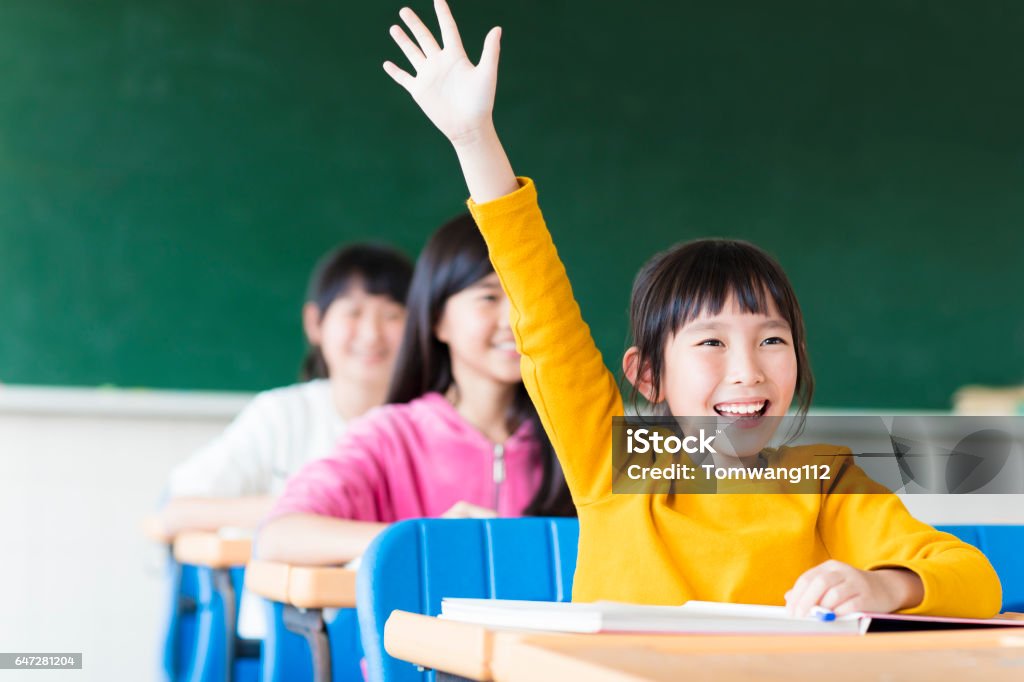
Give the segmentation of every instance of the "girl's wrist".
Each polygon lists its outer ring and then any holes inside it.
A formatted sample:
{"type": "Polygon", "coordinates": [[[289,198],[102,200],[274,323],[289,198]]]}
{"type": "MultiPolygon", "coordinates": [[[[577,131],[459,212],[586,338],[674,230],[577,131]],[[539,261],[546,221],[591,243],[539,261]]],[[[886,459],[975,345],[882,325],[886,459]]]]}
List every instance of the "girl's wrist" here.
{"type": "Polygon", "coordinates": [[[510,194],[518,188],[517,179],[491,120],[487,119],[486,125],[473,129],[466,135],[453,142],[471,198],[479,205],[510,194]]]}
{"type": "Polygon", "coordinates": [[[883,569],[875,572],[883,574],[884,578],[892,584],[896,605],[894,611],[902,610],[918,606],[924,598],[923,583],[918,575],[909,569],[896,568],[892,569],[883,569]]]}
{"type": "Polygon", "coordinates": [[[449,139],[455,149],[460,156],[467,153],[471,153],[475,150],[492,147],[497,140],[497,134],[492,120],[490,119],[475,127],[470,128],[463,132],[449,139]]]}

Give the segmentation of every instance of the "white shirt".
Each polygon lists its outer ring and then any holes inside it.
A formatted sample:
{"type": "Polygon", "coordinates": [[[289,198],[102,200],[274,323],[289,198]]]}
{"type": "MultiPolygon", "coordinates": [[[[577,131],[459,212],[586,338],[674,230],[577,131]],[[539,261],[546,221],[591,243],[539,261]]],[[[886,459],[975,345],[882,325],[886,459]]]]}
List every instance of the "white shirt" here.
{"type": "Polygon", "coordinates": [[[336,412],[328,379],[321,379],[259,393],[243,410],[221,435],[175,468],[170,477],[169,496],[228,497],[278,495],[283,489],[287,478],[298,471],[307,462],[328,456],[345,428],[345,422],[336,412]]]}

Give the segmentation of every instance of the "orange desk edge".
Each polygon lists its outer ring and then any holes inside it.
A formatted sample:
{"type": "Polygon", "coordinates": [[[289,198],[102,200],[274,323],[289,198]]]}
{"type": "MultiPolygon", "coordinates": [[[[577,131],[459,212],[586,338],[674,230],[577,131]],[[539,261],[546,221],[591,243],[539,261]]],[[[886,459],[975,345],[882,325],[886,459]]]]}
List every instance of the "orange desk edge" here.
{"type": "Polygon", "coordinates": [[[252,541],[248,538],[225,538],[215,532],[203,531],[184,531],[175,537],[173,549],[175,559],[180,563],[204,566],[212,568],[226,568],[245,565],[250,557],[252,541]]]}
{"type": "Polygon", "coordinates": [[[301,608],[350,608],[355,606],[356,571],[339,567],[320,567],[295,565],[254,559],[249,562],[246,572],[246,589],[264,597],[301,608]]]}

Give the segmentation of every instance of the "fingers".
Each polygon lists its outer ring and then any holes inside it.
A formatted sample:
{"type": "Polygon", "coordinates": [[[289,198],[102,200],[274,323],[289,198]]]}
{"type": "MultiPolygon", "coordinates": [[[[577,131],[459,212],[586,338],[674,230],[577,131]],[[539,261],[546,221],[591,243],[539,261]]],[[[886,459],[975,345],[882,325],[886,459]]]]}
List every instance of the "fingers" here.
{"type": "Polygon", "coordinates": [[[818,574],[807,583],[801,594],[799,594],[793,608],[794,614],[798,617],[806,617],[810,615],[813,607],[819,604],[825,593],[833,587],[838,585],[842,580],[842,576],[837,573],[827,572],[818,574]]]}
{"type": "Polygon", "coordinates": [[[843,565],[836,562],[829,561],[810,569],[800,576],[793,587],[786,595],[786,607],[789,614],[796,617],[807,617],[814,606],[819,605],[827,592],[833,588],[840,586],[845,580],[843,565]]]}
{"type": "Polygon", "coordinates": [[[418,71],[426,58],[418,46],[412,41],[401,27],[397,25],[391,25],[389,32],[395,42],[400,48],[414,69],[418,71]]]}
{"type": "Polygon", "coordinates": [[[496,75],[498,65],[500,49],[500,40],[502,31],[500,27],[494,27],[488,33],[485,39],[480,61],[478,66],[493,75],[496,75]]]}
{"type": "Polygon", "coordinates": [[[497,514],[494,510],[487,508],[473,505],[473,518],[496,518],[497,514]]]}
{"type": "Polygon", "coordinates": [[[386,61],[383,65],[385,72],[397,83],[407,91],[411,93],[411,88],[415,80],[413,76],[400,68],[392,62],[386,61]]]}
{"type": "Polygon", "coordinates": [[[465,503],[461,501],[454,504],[454,505],[441,515],[441,518],[465,518],[465,513],[464,509],[465,503]]]}
{"type": "Polygon", "coordinates": [[[443,48],[464,52],[464,50],[458,28],[447,2],[444,0],[435,0],[435,8],[440,28],[443,45],[443,48]]]}
{"type": "Polygon", "coordinates": [[[849,582],[843,582],[828,588],[819,601],[818,605],[836,612],[840,607],[859,597],[859,591],[856,586],[849,582]]]}
{"type": "Polygon", "coordinates": [[[419,48],[426,57],[429,57],[440,50],[439,46],[431,33],[416,14],[410,9],[406,7],[401,9],[399,14],[417,41],[419,48]]]}
{"type": "Polygon", "coordinates": [[[847,599],[831,608],[837,617],[844,616],[853,613],[867,610],[863,604],[864,596],[858,593],[852,595],[847,599]]]}
{"type": "Polygon", "coordinates": [[[464,501],[459,501],[443,514],[441,518],[493,518],[497,516],[496,511],[464,501]]]}

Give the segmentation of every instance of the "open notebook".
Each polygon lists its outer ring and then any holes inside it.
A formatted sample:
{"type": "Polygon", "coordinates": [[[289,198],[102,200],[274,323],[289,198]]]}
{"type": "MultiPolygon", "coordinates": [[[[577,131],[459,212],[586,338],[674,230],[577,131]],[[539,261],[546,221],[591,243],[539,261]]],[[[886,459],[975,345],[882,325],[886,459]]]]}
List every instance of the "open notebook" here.
{"type": "Polygon", "coordinates": [[[796,618],[788,616],[784,607],[691,601],[681,606],[653,606],[611,602],[577,603],[481,599],[443,598],[440,618],[495,627],[582,633],[613,632],[649,632],[711,634],[863,634],[867,632],[884,631],[1024,626],[1024,621],[999,619],[983,620],[863,613],[852,614],[827,622],[814,618],[796,618]]]}

